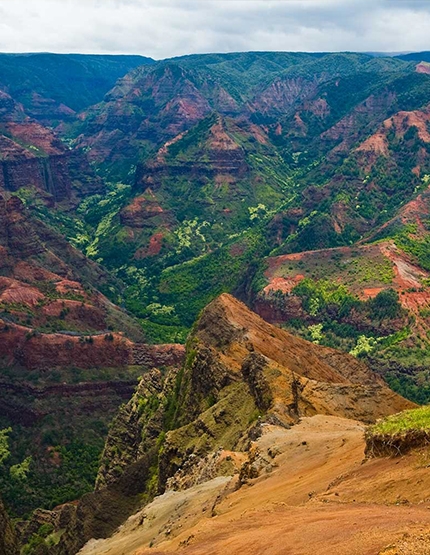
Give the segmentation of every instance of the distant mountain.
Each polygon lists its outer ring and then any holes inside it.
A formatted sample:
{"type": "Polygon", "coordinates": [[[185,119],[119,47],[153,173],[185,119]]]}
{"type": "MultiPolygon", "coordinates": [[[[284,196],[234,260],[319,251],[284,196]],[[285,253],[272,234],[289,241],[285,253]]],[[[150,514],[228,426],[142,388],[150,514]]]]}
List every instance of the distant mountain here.
{"type": "MultiPolygon", "coordinates": [[[[110,179],[131,183],[131,200],[113,215],[107,233],[98,235],[96,254],[110,269],[130,265],[144,269],[150,279],[147,289],[125,302],[142,317],[148,316],[147,305],[175,306],[178,314],[169,321],[190,325],[211,295],[239,286],[250,259],[255,260],[254,249],[261,254],[276,249],[276,254],[351,244],[391,217],[405,200],[411,198],[427,173],[426,138],[424,130],[416,135],[413,121],[424,119],[430,96],[430,77],[403,60],[351,53],[313,54],[301,53],[248,53],[186,56],[135,69],[117,83],[102,102],[81,113],[79,123],[68,132],[78,136],[74,144],[85,151],[92,164],[110,179]]],[[[160,313],[155,319],[159,323],[167,319],[160,313]]]]}
{"type": "Polygon", "coordinates": [[[7,92],[16,100],[22,104],[30,116],[42,120],[60,120],[102,100],[105,93],[112,88],[117,80],[129,71],[137,66],[155,63],[152,59],[141,56],[91,55],[38,53],[36,54],[0,54],[0,88],[7,92]]]}
{"type": "Polygon", "coordinates": [[[406,61],[416,61],[420,62],[421,61],[430,62],[430,51],[424,51],[420,52],[415,52],[398,55],[395,57],[406,61]]]}

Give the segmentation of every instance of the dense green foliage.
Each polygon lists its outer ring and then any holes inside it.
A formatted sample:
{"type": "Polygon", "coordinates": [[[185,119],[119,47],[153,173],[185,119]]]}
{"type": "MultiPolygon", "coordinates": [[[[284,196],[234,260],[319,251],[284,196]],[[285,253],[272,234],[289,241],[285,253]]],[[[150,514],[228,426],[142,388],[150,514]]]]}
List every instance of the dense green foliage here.
{"type": "Polygon", "coordinates": [[[401,373],[387,372],[384,376],[389,386],[396,392],[418,404],[428,404],[430,401],[430,381],[428,375],[426,376],[419,373],[416,375],[410,375],[401,373]]]}
{"type": "Polygon", "coordinates": [[[25,425],[18,423],[6,413],[0,415],[0,489],[4,502],[14,516],[25,516],[38,507],[52,508],[60,504],[80,498],[84,494],[93,490],[100,459],[109,425],[124,399],[108,382],[121,380],[132,384],[142,372],[142,367],[126,367],[122,369],[116,368],[53,370],[42,373],[36,370],[31,372],[21,369],[1,369],[2,380],[14,381],[18,391],[2,390],[2,405],[14,414],[31,415],[31,423],[27,420],[25,425]],[[62,396],[32,396],[26,389],[27,385],[40,388],[65,383],[73,384],[91,382],[106,382],[107,391],[102,397],[62,396]]]}
{"type": "MultiPolygon", "coordinates": [[[[376,297],[365,301],[359,299],[350,292],[346,286],[327,280],[321,280],[315,281],[307,277],[292,290],[292,294],[300,298],[302,307],[305,313],[302,319],[290,319],[286,325],[292,331],[301,335],[312,342],[348,351],[355,356],[363,356],[383,351],[408,337],[410,332],[407,328],[398,328],[407,324],[406,311],[401,307],[397,292],[391,289],[381,291],[376,297]]],[[[285,295],[276,290],[267,297],[274,306],[282,310],[289,301],[289,295],[285,295]]]]}
{"type": "MultiPolygon", "coordinates": [[[[73,414],[73,427],[62,420],[54,426],[46,422],[41,430],[30,429],[15,425],[10,436],[11,457],[0,467],[0,485],[3,499],[13,514],[22,516],[39,507],[52,508],[60,504],[77,499],[93,489],[107,428],[106,417],[98,421],[94,419],[88,422],[88,429],[84,431],[84,423],[79,421],[79,416],[73,414]],[[42,432],[41,437],[33,437],[42,432]],[[61,440],[61,445],[55,442],[61,440]]],[[[115,413],[111,409],[110,417],[115,413]]]]}
{"type": "MultiPolygon", "coordinates": [[[[424,236],[416,234],[416,226],[410,225],[404,227],[401,232],[396,235],[395,239],[397,246],[414,257],[422,268],[430,271],[430,234],[424,236]]],[[[428,222],[425,223],[428,227],[428,222]]]]}

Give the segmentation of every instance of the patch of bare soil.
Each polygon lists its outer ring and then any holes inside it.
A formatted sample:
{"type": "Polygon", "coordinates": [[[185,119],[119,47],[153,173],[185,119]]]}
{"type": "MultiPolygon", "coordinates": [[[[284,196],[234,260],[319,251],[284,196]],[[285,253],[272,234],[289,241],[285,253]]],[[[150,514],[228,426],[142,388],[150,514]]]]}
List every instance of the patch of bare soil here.
{"type": "Polygon", "coordinates": [[[280,277],[274,277],[269,284],[263,290],[266,294],[270,291],[280,291],[284,293],[290,293],[294,287],[304,279],[304,275],[299,274],[289,279],[280,277]]]}
{"type": "Polygon", "coordinates": [[[309,418],[303,418],[299,424],[289,429],[266,425],[261,438],[253,444],[253,463],[258,469],[259,477],[248,480],[240,489],[235,489],[238,478],[218,478],[182,492],[169,491],[127,521],[111,539],[88,542],[80,555],[158,555],[177,552],[186,555],[224,555],[228,553],[246,555],[377,555],[425,554],[430,551],[405,551],[408,540],[422,548],[427,540],[422,531],[430,529],[430,503],[426,496],[430,490],[430,474],[420,458],[424,454],[412,453],[401,459],[384,459],[364,460],[364,441],[362,423],[341,418],[319,415],[309,418]]]}
{"type": "Polygon", "coordinates": [[[374,153],[378,155],[387,156],[388,154],[388,142],[386,136],[380,131],[379,131],[364,141],[357,149],[357,151],[370,152],[374,153]]]}
{"type": "Polygon", "coordinates": [[[7,304],[12,303],[17,303],[29,306],[35,306],[37,303],[45,298],[43,294],[36,288],[17,280],[5,277],[0,277],[0,301],[7,304]]]}
{"type": "Polygon", "coordinates": [[[419,62],[421,63],[417,64],[416,69],[417,73],[419,73],[430,74],[430,64],[427,62],[419,62]]]}
{"type": "Polygon", "coordinates": [[[430,134],[428,130],[427,124],[430,120],[430,113],[427,111],[401,111],[397,113],[390,118],[384,121],[384,125],[385,129],[394,129],[396,136],[403,136],[412,127],[416,127],[418,131],[418,135],[421,140],[425,142],[430,142],[430,134]]]}

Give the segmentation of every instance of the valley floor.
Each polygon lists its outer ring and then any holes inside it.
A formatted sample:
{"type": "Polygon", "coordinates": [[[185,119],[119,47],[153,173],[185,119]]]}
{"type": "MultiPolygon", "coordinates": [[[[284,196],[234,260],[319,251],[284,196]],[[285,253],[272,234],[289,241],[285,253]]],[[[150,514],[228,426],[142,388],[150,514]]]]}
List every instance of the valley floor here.
{"type": "MultiPolygon", "coordinates": [[[[418,451],[397,459],[364,459],[363,427],[361,423],[340,418],[320,415],[303,419],[289,430],[265,424],[262,437],[251,448],[253,468],[259,468],[259,477],[247,481],[240,489],[236,489],[238,477],[219,477],[184,491],[168,491],[127,521],[112,538],[105,540],[92,540],[81,550],[80,555],[160,555],[177,552],[187,555],[258,555],[378,555],[429,555],[430,548],[430,451],[418,451]]],[[[241,464],[244,455],[226,452],[225,456],[241,464]]]]}

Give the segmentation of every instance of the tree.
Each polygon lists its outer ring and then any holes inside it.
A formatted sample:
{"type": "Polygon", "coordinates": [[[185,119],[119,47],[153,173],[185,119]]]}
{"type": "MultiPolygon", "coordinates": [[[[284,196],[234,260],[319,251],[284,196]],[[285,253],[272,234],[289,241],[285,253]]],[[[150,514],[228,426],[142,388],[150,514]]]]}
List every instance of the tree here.
{"type": "Polygon", "coordinates": [[[3,464],[10,455],[9,444],[9,439],[8,434],[12,432],[12,428],[5,428],[7,429],[0,430],[0,465],[3,464]]]}

